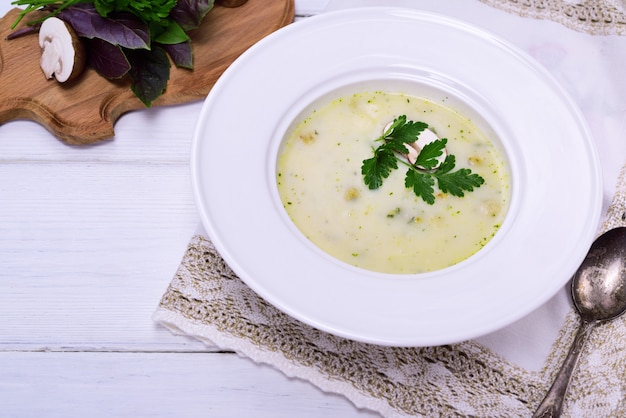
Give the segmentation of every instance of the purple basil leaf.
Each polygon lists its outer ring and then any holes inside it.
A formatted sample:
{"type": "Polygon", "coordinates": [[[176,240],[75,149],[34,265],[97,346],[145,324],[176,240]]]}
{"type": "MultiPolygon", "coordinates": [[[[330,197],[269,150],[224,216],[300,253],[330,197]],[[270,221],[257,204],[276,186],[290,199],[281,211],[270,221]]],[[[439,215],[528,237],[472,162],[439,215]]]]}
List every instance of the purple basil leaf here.
{"type": "Polygon", "coordinates": [[[131,67],[129,62],[124,53],[121,47],[109,43],[98,38],[88,40],[87,49],[89,53],[89,65],[101,75],[110,79],[118,79],[127,74],[131,67]]]}
{"type": "Polygon", "coordinates": [[[80,3],[76,5],[68,7],[61,11],[58,17],[68,23],[75,31],[80,36],[88,38],[98,38],[115,45],[130,49],[150,49],[150,34],[148,26],[144,23],[130,14],[122,14],[118,15],[113,18],[103,17],[96,11],[95,6],[91,3],[80,3]]]}
{"type": "Polygon", "coordinates": [[[151,50],[138,49],[125,51],[131,64],[131,68],[129,74],[132,80],[131,89],[140,100],[148,107],[163,93],[169,79],[171,65],[168,57],[165,51],[161,47],[153,45],[151,50]]]}
{"type": "Polygon", "coordinates": [[[198,28],[205,15],[213,8],[214,0],[179,0],[172,10],[170,12],[170,17],[178,23],[185,31],[198,28]]]}
{"type": "Polygon", "coordinates": [[[192,48],[191,41],[186,41],[176,44],[167,44],[161,45],[169,55],[176,66],[179,67],[191,69],[193,68],[193,53],[192,48]]]}

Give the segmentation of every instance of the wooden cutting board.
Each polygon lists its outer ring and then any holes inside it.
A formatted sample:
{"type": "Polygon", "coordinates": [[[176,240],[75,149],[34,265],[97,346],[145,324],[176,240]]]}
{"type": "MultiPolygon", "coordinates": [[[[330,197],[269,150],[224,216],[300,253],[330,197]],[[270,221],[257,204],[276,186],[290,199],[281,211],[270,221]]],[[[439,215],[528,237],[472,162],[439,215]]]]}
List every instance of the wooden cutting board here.
{"type": "MultiPolygon", "coordinates": [[[[14,119],[28,119],[38,122],[58,138],[70,144],[87,144],[113,137],[115,121],[125,112],[145,108],[130,90],[128,80],[113,82],[102,77],[93,70],[87,69],[78,78],[67,83],[58,83],[55,79],[47,80],[39,66],[41,52],[36,34],[32,34],[9,40],[5,38],[12,32],[10,28],[20,11],[14,8],[0,20],[0,125],[14,119]]],[[[245,4],[233,8],[216,5],[205,17],[200,28],[190,34],[194,51],[194,69],[190,71],[172,66],[170,78],[165,92],[152,106],[163,106],[203,99],[226,68],[243,52],[265,36],[292,22],[294,15],[294,0],[248,0],[245,4]]]]}

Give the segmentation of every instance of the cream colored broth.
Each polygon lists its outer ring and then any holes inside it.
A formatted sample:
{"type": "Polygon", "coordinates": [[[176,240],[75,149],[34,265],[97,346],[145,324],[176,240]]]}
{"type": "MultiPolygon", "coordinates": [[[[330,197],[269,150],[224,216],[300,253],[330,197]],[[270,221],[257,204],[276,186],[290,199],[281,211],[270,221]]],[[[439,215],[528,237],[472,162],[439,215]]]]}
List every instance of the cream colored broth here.
{"type": "Polygon", "coordinates": [[[473,255],[493,237],[504,218],[509,197],[508,177],[503,157],[491,142],[466,118],[449,108],[425,99],[401,94],[373,92],[338,99],[314,111],[299,124],[286,140],[278,162],[277,183],[282,202],[290,218],[306,237],[327,253],[352,265],[374,271],[390,273],[418,273],[441,269],[455,264],[473,255]],[[460,197],[441,193],[435,186],[436,202],[430,206],[404,185],[405,168],[394,170],[379,189],[371,190],[364,184],[361,169],[362,162],[373,155],[374,140],[380,136],[386,124],[399,115],[406,115],[408,120],[426,122],[441,138],[448,138],[447,152],[456,156],[456,170],[465,166],[484,178],[485,184],[460,197]]]}

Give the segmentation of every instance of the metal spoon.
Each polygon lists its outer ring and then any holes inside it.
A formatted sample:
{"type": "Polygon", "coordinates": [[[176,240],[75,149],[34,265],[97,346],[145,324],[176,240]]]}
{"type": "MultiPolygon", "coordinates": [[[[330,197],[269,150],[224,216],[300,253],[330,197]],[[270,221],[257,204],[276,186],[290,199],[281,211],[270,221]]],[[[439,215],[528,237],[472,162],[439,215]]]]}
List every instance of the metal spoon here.
{"type": "Polygon", "coordinates": [[[585,342],[594,327],[601,322],[616,318],[626,311],[626,227],[619,227],[608,231],[598,237],[591,247],[585,259],[572,279],[572,295],[575,307],[579,312],[582,319],[582,324],[578,330],[573,343],[553,383],[533,417],[537,418],[560,417],[564,398],[579,357],[585,342]]]}

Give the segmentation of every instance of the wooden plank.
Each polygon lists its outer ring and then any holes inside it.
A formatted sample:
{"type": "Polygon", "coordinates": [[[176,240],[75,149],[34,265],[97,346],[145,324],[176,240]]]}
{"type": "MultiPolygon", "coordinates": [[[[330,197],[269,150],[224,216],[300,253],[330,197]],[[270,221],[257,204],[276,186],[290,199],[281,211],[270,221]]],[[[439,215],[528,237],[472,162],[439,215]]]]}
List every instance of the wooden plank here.
{"type": "Polygon", "coordinates": [[[151,163],[173,163],[189,165],[191,139],[202,104],[201,100],[196,102],[172,106],[152,108],[123,115],[116,123],[116,136],[92,145],[70,146],[56,139],[40,125],[34,122],[25,120],[15,120],[0,126],[0,163],[13,161],[25,164],[47,162],[89,162],[100,163],[110,161],[130,164],[151,163]]]}
{"type": "Polygon", "coordinates": [[[6,418],[39,417],[54,418],[88,417],[92,418],[131,417],[191,417],[250,418],[324,418],[331,417],[354,418],[375,418],[380,416],[369,411],[357,409],[342,396],[325,394],[307,382],[288,378],[271,367],[257,364],[232,354],[211,353],[183,354],[161,353],[157,354],[139,353],[34,353],[0,352],[0,415],[6,418]]]}
{"type": "Polygon", "coordinates": [[[184,338],[176,337],[153,323],[151,316],[179,264],[187,244],[199,222],[192,196],[187,164],[132,164],[123,161],[119,163],[28,163],[12,162],[0,164],[0,305],[0,349],[21,350],[79,349],[92,350],[193,350],[204,349],[203,345],[184,338]]]}

